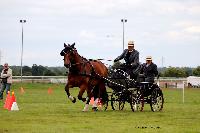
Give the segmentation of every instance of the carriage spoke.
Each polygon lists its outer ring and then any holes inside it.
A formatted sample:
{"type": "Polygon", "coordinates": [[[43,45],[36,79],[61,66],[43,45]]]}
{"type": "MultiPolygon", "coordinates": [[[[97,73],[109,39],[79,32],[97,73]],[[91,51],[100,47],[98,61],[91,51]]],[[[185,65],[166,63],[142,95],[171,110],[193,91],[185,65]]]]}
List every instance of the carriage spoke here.
{"type": "Polygon", "coordinates": [[[132,95],[131,98],[130,105],[133,112],[137,110],[137,106],[136,97],[132,95]]]}
{"type": "Polygon", "coordinates": [[[137,90],[137,91],[136,95],[137,93],[136,97],[137,111],[143,111],[144,105],[144,96],[142,95],[140,90],[137,90]]]}
{"type": "Polygon", "coordinates": [[[137,101],[137,110],[139,111],[143,111],[144,105],[144,98],[143,97],[141,98],[137,101]]]}
{"type": "Polygon", "coordinates": [[[114,92],[111,96],[111,105],[113,110],[123,110],[125,102],[121,99],[119,95],[115,93],[114,92]]]}

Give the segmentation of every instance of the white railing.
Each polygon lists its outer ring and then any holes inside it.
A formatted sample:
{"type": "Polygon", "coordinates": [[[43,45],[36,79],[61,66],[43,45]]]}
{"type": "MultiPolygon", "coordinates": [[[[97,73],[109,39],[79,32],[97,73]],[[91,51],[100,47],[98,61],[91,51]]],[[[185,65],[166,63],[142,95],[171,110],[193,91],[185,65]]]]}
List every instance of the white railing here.
{"type": "MultiPolygon", "coordinates": [[[[22,82],[35,83],[66,83],[67,81],[67,76],[22,76],[22,82]]],[[[21,82],[21,76],[13,76],[13,82],[16,83],[21,82]]]]}
{"type": "MultiPolygon", "coordinates": [[[[28,83],[26,82],[31,83],[66,83],[67,81],[67,76],[22,76],[22,81],[28,83]]],[[[172,78],[164,77],[160,77],[159,80],[160,86],[166,88],[171,88],[171,87],[175,88],[179,88],[179,87],[182,83],[183,82],[187,81],[187,78],[178,78],[170,77],[172,78]]],[[[13,82],[16,83],[21,82],[21,76],[13,76],[13,82]]]]}
{"type": "MultiPolygon", "coordinates": [[[[187,78],[183,78],[169,77],[161,77],[157,80],[156,78],[156,81],[160,81],[159,82],[160,87],[165,88],[181,88],[181,87],[183,84],[183,82],[187,82],[187,78]]],[[[185,86],[187,86],[186,83],[185,86]]]]}

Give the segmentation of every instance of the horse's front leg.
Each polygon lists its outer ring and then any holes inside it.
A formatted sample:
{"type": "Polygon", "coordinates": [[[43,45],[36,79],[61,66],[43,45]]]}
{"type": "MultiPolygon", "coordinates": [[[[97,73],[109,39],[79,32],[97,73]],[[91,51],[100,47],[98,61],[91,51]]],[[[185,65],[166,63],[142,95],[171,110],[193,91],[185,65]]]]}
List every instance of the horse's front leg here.
{"type": "Polygon", "coordinates": [[[68,83],[67,83],[65,87],[65,90],[69,99],[74,103],[76,102],[76,98],[70,95],[69,89],[70,87],[68,83]]]}
{"type": "Polygon", "coordinates": [[[83,110],[81,111],[86,112],[89,110],[89,105],[92,95],[90,90],[87,90],[87,96],[85,106],[83,110]]]}
{"type": "Polygon", "coordinates": [[[83,101],[84,103],[86,100],[87,99],[82,97],[84,92],[85,92],[85,91],[87,87],[85,84],[82,84],[80,87],[79,94],[78,95],[78,99],[83,101]]]}

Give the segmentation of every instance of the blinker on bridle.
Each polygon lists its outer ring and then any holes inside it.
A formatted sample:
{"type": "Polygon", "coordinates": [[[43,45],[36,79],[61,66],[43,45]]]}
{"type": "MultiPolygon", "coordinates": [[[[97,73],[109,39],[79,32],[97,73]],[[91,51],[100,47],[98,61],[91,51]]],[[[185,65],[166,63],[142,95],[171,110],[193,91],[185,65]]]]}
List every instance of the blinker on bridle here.
{"type": "Polygon", "coordinates": [[[64,51],[67,49],[63,49],[61,52],[61,56],[63,56],[74,51],[76,49],[70,49],[66,51],[68,52],[64,51]]]}

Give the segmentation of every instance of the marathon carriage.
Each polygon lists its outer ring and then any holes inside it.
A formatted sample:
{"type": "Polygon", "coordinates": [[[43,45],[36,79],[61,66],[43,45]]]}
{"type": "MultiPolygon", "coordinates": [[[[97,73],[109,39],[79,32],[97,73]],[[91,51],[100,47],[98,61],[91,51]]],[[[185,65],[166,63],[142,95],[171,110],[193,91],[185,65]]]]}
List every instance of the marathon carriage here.
{"type": "Polygon", "coordinates": [[[118,68],[118,69],[113,70],[110,72],[110,76],[107,80],[107,85],[114,91],[112,92],[111,92],[109,100],[111,104],[113,110],[123,110],[124,106],[126,102],[129,103],[132,110],[133,111],[137,111],[135,110],[142,111],[143,111],[144,107],[145,102],[146,103],[150,104],[151,110],[154,111],[161,111],[163,107],[164,100],[162,91],[156,83],[143,82],[139,82],[144,78],[143,76],[139,76],[138,80],[130,79],[130,75],[127,74],[122,68],[118,68]]]}
{"type": "MultiPolygon", "coordinates": [[[[98,60],[89,60],[79,55],[75,47],[75,43],[71,44],[73,45],[68,44],[68,45],[64,44],[64,48],[61,52],[60,55],[64,57],[64,66],[69,69],[68,80],[65,86],[65,91],[69,99],[74,103],[76,102],[76,98],[71,95],[68,88],[79,87],[78,99],[86,103],[83,111],[88,111],[89,107],[89,103],[92,96],[94,96],[95,101],[93,105],[93,110],[96,111],[98,98],[100,98],[100,101],[106,109],[108,105],[108,101],[110,101],[113,110],[123,110],[125,102],[127,102],[130,104],[132,111],[139,110],[143,111],[144,103],[150,103],[152,111],[158,111],[162,110],[164,101],[162,92],[158,85],[145,82],[139,82],[129,77],[133,75],[128,75],[122,68],[116,69],[112,71],[110,76],[108,76],[108,70],[104,64],[98,60]],[[110,99],[108,98],[106,90],[105,83],[113,90],[112,94],[110,99]],[[85,91],[87,91],[87,98],[82,97],[85,91]]],[[[127,67],[131,67],[130,65],[127,67]]],[[[128,69],[131,70],[133,69],[128,69]]]]}

